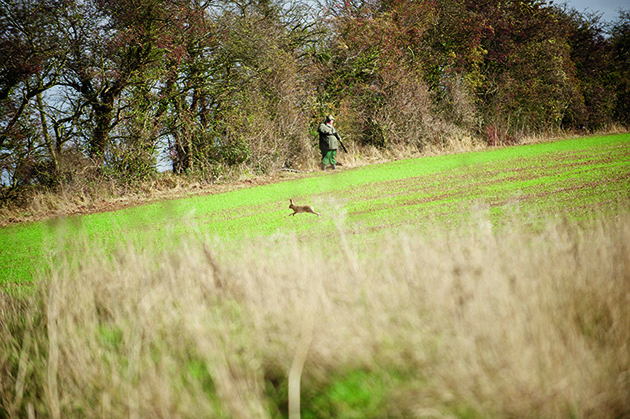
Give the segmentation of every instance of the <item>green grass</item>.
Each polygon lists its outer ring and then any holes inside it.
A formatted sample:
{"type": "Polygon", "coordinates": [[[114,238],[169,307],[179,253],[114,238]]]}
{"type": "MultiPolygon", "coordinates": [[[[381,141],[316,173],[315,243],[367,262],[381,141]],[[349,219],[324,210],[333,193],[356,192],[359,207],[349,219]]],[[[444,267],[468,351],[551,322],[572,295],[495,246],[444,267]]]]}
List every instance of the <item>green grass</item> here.
{"type": "Polygon", "coordinates": [[[336,172],[317,173],[303,178],[213,195],[194,197],[151,204],[108,213],[101,213],[6,227],[0,230],[0,283],[9,284],[26,283],[57,252],[59,244],[80,234],[112,248],[120,242],[150,245],[158,250],[171,246],[180,238],[199,233],[229,241],[294,233],[300,236],[325,237],[342,226],[359,240],[368,240],[380,237],[392,228],[421,228],[437,224],[454,225],[463,223],[475,209],[489,207],[496,226],[500,226],[515,207],[529,215],[533,227],[547,216],[561,214],[577,219],[587,218],[593,212],[614,211],[616,203],[628,198],[630,187],[630,134],[598,137],[588,137],[548,143],[401,161],[336,172]],[[306,213],[289,218],[288,198],[293,198],[297,204],[313,204],[323,215],[320,219],[306,213]]]}

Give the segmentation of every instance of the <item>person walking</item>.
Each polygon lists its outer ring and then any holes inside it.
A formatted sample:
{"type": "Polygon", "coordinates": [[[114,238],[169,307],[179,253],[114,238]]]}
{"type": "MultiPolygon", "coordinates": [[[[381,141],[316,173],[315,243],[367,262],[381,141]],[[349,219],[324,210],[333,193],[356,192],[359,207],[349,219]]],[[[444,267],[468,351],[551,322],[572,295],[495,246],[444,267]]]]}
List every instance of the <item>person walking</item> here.
{"type": "Polygon", "coordinates": [[[336,169],[336,155],[339,143],[338,138],[338,134],[334,126],[334,120],[333,116],[329,115],[325,117],[325,121],[320,124],[318,128],[319,138],[319,146],[322,157],[321,164],[322,170],[326,170],[327,166],[330,164],[333,170],[336,169]]]}

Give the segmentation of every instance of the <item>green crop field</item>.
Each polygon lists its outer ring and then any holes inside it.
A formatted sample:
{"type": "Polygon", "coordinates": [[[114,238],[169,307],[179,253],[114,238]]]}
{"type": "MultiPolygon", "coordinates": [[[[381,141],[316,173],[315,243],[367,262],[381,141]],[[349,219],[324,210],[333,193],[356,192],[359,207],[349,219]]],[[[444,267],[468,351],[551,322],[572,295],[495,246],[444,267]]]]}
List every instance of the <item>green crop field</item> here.
{"type": "Polygon", "coordinates": [[[0,417],[105,418],[117,417],[242,418],[588,418],[630,417],[630,135],[612,135],[401,161],[331,172],[294,175],[278,183],[139,206],[118,211],[27,223],[0,229],[0,417]],[[290,217],[289,200],[314,206],[322,215],[300,214],[290,217]]]}
{"type": "Polygon", "coordinates": [[[595,212],[615,211],[617,203],[628,199],[630,187],[630,135],[614,135],[602,137],[591,137],[541,144],[443,156],[414,159],[330,173],[319,173],[304,178],[213,195],[195,197],[146,205],[114,212],[94,214],[7,227],[0,230],[0,283],[28,281],[60,244],[80,234],[112,247],[122,241],[168,244],[174,237],[198,233],[229,240],[285,234],[293,234],[323,238],[338,229],[340,224],[359,240],[368,240],[397,228],[424,228],[441,224],[450,226],[464,222],[475,209],[488,208],[497,227],[505,222],[504,215],[517,210],[534,225],[548,216],[562,214],[578,220],[595,212]],[[293,198],[296,203],[314,205],[322,218],[304,214],[289,218],[288,198],[293,198]]]}

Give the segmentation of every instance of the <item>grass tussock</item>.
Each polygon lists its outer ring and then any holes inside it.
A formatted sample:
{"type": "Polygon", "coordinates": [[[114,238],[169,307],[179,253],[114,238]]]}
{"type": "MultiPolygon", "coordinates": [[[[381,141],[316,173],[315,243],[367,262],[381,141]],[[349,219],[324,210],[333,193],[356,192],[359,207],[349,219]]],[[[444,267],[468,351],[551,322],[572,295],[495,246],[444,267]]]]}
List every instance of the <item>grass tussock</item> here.
{"type": "Polygon", "coordinates": [[[396,233],[366,246],[355,245],[342,230],[320,242],[282,236],[229,247],[209,239],[193,239],[162,255],[129,245],[111,253],[91,244],[67,244],[64,251],[51,256],[50,270],[27,298],[0,294],[0,417],[193,417],[284,417],[298,402],[303,417],[579,417],[599,418],[630,416],[630,213],[612,219],[598,219],[583,226],[556,222],[535,233],[518,226],[494,232],[485,216],[464,232],[396,233]]]}

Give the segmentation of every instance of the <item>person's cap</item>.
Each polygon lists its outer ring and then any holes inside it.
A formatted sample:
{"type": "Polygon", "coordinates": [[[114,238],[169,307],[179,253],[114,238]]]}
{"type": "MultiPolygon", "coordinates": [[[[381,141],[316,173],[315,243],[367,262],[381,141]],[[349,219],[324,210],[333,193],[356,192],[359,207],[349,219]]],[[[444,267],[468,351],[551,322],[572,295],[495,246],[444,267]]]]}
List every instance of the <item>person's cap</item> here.
{"type": "Polygon", "coordinates": [[[334,117],[331,115],[327,115],[326,119],[328,120],[326,121],[334,121],[334,117]]]}

